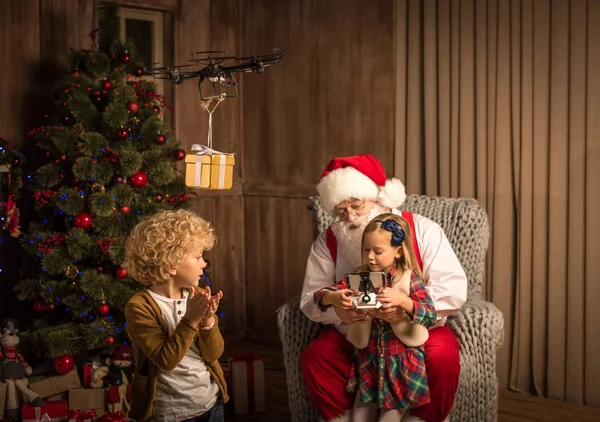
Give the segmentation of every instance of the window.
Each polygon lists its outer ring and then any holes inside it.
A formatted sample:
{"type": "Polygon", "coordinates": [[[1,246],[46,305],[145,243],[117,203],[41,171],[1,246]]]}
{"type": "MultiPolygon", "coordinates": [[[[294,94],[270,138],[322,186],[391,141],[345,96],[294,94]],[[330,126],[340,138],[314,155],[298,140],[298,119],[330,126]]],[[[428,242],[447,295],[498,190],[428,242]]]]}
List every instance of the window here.
{"type": "MultiPolygon", "coordinates": [[[[139,55],[145,66],[149,67],[154,63],[164,63],[163,50],[163,12],[128,8],[120,8],[120,16],[121,20],[120,25],[122,40],[131,39],[134,43],[139,55]]],[[[145,76],[142,78],[152,80],[157,84],[158,94],[164,94],[162,80],[155,79],[150,76],[145,76]]]]}

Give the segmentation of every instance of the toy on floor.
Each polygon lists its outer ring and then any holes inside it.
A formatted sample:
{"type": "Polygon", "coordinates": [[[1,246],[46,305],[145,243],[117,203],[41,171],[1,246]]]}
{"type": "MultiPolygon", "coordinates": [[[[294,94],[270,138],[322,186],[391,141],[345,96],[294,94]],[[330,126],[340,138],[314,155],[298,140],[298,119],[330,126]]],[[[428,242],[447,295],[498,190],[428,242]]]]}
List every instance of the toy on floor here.
{"type": "Polygon", "coordinates": [[[0,377],[7,385],[6,413],[6,417],[13,418],[17,416],[19,406],[17,394],[17,389],[21,392],[26,402],[30,403],[37,407],[43,405],[43,400],[34,392],[28,388],[28,378],[33,370],[19,352],[18,354],[17,345],[19,344],[18,329],[16,329],[14,324],[11,320],[4,329],[0,339],[0,377]]]}

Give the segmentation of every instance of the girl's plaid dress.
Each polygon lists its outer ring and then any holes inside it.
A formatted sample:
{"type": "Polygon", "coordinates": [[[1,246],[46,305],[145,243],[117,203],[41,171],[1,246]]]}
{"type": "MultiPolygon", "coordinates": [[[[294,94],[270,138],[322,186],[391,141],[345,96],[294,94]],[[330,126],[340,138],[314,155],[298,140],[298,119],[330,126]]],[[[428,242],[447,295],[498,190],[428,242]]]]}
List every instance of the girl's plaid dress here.
{"type": "MultiPolygon", "coordinates": [[[[430,401],[423,347],[407,347],[396,337],[390,324],[380,319],[374,319],[371,329],[371,336],[367,348],[354,351],[352,370],[346,388],[349,392],[358,392],[362,403],[376,403],[378,408],[404,410],[420,406],[430,401]]],[[[414,303],[414,314],[412,318],[413,322],[428,326],[434,325],[436,318],[433,302],[419,276],[413,270],[410,283],[410,296],[414,303]]],[[[393,270],[387,276],[389,287],[393,270]]]]}

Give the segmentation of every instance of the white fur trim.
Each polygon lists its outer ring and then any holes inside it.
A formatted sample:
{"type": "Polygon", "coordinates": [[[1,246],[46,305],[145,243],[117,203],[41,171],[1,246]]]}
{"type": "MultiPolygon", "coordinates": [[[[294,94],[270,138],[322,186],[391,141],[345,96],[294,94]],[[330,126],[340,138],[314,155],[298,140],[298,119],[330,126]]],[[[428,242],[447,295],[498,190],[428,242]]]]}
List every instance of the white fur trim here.
{"type": "Polygon", "coordinates": [[[321,203],[327,212],[333,213],[335,206],[348,199],[353,198],[368,200],[376,200],[380,191],[376,183],[364,174],[352,167],[347,167],[334,170],[321,179],[316,187],[321,199],[321,203]]]}
{"type": "Polygon", "coordinates": [[[386,207],[393,208],[397,208],[401,206],[404,202],[406,198],[406,194],[404,186],[400,180],[395,178],[391,178],[386,181],[385,185],[381,188],[377,198],[380,204],[386,207]]]}

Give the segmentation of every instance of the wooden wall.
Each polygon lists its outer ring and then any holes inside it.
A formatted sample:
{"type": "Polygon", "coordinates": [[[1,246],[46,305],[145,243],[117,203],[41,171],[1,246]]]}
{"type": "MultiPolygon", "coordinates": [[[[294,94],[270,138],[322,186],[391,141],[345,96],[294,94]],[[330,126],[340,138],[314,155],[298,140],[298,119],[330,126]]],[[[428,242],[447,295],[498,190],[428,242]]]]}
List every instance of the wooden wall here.
{"type": "MultiPolygon", "coordinates": [[[[286,50],[286,60],[267,69],[263,75],[245,74],[240,77],[240,97],[224,101],[214,114],[214,145],[217,150],[236,152],[235,182],[232,190],[219,193],[200,191],[191,208],[214,223],[218,237],[217,247],[207,255],[213,264],[210,272],[216,286],[224,291],[227,300],[221,324],[229,336],[242,335],[245,329],[253,336],[268,342],[277,342],[276,309],[288,299],[300,293],[306,260],[312,239],[311,217],[305,206],[309,196],[316,194],[315,186],[326,163],[332,157],[368,152],[377,155],[390,172],[393,168],[394,59],[393,54],[393,0],[251,0],[122,0],[122,5],[162,9],[172,17],[172,47],[172,63],[183,63],[190,52],[212,49],[224,50],[233,55],[267,54],[273,47],[286,50]]],[[[0,80],[0,135],[9,138],[26,151],[33,150],[27,143],[26,131],[41,122],[44,96],[51,92],[50,85],[59,69],[57,58],[69,48],[85,48],[89,46],[88,32],[95,27],[97,0],[3,0],[0,4],[1,56],[5,63],[0,80]]],[[[172,88],[173,113],[168,118],[184,148],[206,140],[209,115],[201,108],[195,81],[172,88]]]]}
{"type": "Polygon", "coordinates": [[[393,121],[394,99],[393,76],[393,1],[348,0],[344,1],[312,0],[296,1],[255,0],[244,3],[242,25],[243,54],[248,55],[280,47],[286,51],[286,60],[267,69],[264,75],[245,75],[243,83],[243,123],[244,133],[243,166],[246,224],[247,327],[250,333],[258,338],[277,340],[275,309],[301,291],[306,260],[312,239],[311,217],[306,208],[308,196],[316,194],[315,186],[326,163],[333,157],[369,152],[378,155],[387,169],[393,169],[393,121]]]}

